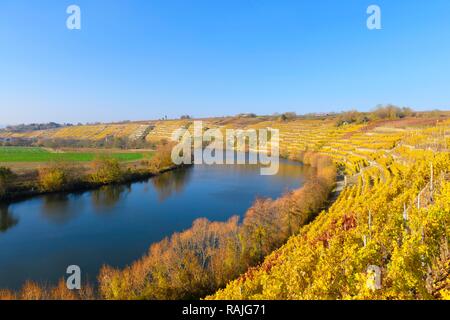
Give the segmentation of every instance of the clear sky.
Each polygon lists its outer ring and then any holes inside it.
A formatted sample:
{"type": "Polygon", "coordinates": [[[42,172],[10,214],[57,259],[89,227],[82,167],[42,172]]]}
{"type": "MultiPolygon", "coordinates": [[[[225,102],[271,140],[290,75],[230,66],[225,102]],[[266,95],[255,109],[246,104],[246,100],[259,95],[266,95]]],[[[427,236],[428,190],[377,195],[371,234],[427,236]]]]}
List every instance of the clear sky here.
{"type": "Polygon", "coordinates": [[[300,113],[353,109],[368,110],[378,104],[391,103],[421,109],[450,108],[450,0],[291,0],[29,0],[0,0],[0,124],[55,121],[60,122],[112,121],[178,117],[183,114],[195,116],[217,116],[248,112],[260,114],[289,111],[300,113]],[[76,3],[81,9],[81,30],[67,30],[66,25],[66,7],[76,3]],[[380,5],[382,15],[382,30],[367,30],[367,7],[372,4],[380,5]]]}

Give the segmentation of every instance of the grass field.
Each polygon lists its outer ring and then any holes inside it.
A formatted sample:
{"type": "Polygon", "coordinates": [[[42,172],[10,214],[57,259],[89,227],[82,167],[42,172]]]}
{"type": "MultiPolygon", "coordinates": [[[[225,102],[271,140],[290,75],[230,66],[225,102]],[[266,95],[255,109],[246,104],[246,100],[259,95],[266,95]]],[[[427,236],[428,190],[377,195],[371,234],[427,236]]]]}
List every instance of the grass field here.
{"type": "Polygon", "coordinates": [[[35,147],[0,147],[0,162],[38,162],[61,161],[88,162],[93,160],[101,154],[105,154],[121,161],[132,161],[141,159],[150,152],[113,152],[109,153],[101,152],[91,152],[93,151],[85,152],[52,152],[46,149],[35,147]]]}

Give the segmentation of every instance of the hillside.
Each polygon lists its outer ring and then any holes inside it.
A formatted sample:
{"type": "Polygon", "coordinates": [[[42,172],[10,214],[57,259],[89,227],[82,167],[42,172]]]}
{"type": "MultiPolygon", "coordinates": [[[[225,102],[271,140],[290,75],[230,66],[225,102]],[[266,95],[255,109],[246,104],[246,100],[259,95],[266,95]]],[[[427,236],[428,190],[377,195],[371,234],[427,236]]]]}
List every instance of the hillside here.
{"type": "Polygon", "coordinates": [[[346,171],[348,184],[331,208],[321,213],[312,223],[305,227],[284,246],[267,257],[262,265],[249,271],[208,299],[409,299],[450,298],[450,257],[448,249],[448,241],[450,234],[450,158],[448,147],[450,140],[450,121],[419,121],[413,119],[371,123],[363,126],[351,126],[335,131],[330,127],[309,125],[305,128],[293,122],[280,127],[282,131],[286,128],[281,144],[289,156],[293,156],[303,148],[308,147],[332,156],[338,165],[346,171]],[[380,270],[380,278],[374,275],[373,270],[380,270]]]}
{"type": "Polygon", "coordinates": [[[98,140],[103,139],[109,136],[118,137],[132,137],[151,125],[151,123],[127,123],[125,124],[107,124],[85,125],[70,126],[47,130],[37,130],[22,132],[4,131],[0,132],[0,138],[6,139],[9,138],[36,139],[63,139],[98,140]]]}
{"type": "MultiPolygon", "coordinates": [[[[360,123],[351,123],[337,126],[335,117],[283,120],[272,117],[205,119],[204,126],[210,128],[261,128],[272,127],[280,130],[280,151],[282,156],[299,160],[304,150],[330,156],[345,177],[345,186],[331,207],[320,213],[314,221],[304,227],[283,246],[269,255],[260,266],[250,270],[207,299],[450,299],[450,255],[448,249],[450,233],[450,120],[448,116],[431,116],[425,117],[409,117],[391,120],[376,120],[360,123]]],[[[173,131],[181,127],[192,129],[192,120],[167,120],[143,124],[83,126],[22,134],[6,134],[10,137],[52,137],[82,139],[99,139],[108,135],[129,136],[146,125],[151,127],[144,130],[140,137],[150,141],[169,140],[173,131]]]]}

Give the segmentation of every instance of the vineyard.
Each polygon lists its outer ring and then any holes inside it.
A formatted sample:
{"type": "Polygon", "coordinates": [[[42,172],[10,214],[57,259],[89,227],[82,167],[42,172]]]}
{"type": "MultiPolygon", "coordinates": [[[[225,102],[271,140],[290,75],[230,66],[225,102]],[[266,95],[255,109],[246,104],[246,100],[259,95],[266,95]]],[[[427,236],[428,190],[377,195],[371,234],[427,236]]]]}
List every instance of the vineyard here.
{"type": "Polygon", "coordinates": [[[450,158],[448,147],[450,140],[450,123],[447,119],[430,126],[402,126],[400,120],[391,126],[350,126],[334,130],[323,125],[305,127],[292,123],[279,126],[282,133],[281,147],[290,158],[308,148],[331,156],[346,175],[347,185],[330,209],[322,212],[311,224],[304,227],[281,248],[269,255],[259,267],[251,269],[208,299],[440,299],[450,299],[450,254],[448,248],[450,232],[450,158]]]}
{"type": "MultiPolygon", "coordinates": [[[[333,161],[343,179],[333,203],[308,224],[299,227],[284,245],[277,249],[264,252],[267,256],[261,264],[233,277],[215,278],[220,290],[206,299],[450,299],[450,255],[449,248],[450,226],[450,121],[448,116],[422,118],[408,118],[392,120],[373,120],[363,123],[347,123],[337,126],[334,118],[281,120],[269,117],[257,117],[249,119],[227,118],[207,119],[203,121],[203,128],[232,129],[249,129],[274,128],[280,131],[280,152],[283,157],[303,161],[306,154],[322,155],[333,161]]],[[[103,274],[103,298],[167,298],[162,288],[146,284],[147,278],[141,278],[143,271],[151,265],[152,277],[163,283],[167,291],[179,297],[179,290],[171,291],[173,283],[167,280],[171,275],[161,270],[160,255],[176,252],[177,237],[150,250],[149,256],[123,271],[104,269],[103,274]],[[159,253],[160,247],[167,248],[159,253]]],[[[84,126],[29,133],[34,136],[52,136],[82,139],[98,139],[107,135],[136,135],[148,141],[160,142],[170,140],[173,132],[180,128],[192,131],[193,120],[167,120],[143,124],[84,126]]],[[[237,221],[230,221],[229,232],[238,233],[237,221]]],[[[180,236],[191,239],[193,231],[180,236]]],[[[201,228],[218,228],[214,223],[201,228]]],[[[189,290],[183,297],[195,297],[189,290]]],[[[222,272],[235,275],[234,270],[222,272]]],[[[196,256],[195,247],[191,255],[196,256]]],[[[182,281],[179,288],[186,284],[182,281]]]]}
{"type": "Polygon", "coordinates": [[[129,123],[125,124],[108,124],[88,125],[70,126],[48,130],[40,130],[25,132],[10,132],[6,131],[0,133],[0,138],[7,139],[21,138],[28,139],[74,139],[97,140],[104,139],[108,137],[132,137],[137,136],[148,127],[151,125],[149,124],[133,123],[129,123]]]}

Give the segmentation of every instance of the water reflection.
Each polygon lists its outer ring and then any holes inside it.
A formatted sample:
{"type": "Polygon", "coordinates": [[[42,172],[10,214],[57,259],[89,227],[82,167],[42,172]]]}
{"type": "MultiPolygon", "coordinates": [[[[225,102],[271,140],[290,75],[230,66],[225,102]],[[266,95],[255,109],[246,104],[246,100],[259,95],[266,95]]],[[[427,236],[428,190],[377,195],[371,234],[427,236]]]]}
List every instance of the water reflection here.
{"type": "Polygon", "coordinates": [[[121,199],[125,198],[127,194],[129,194],[132,190],[131,183],[126,185],[110,185],[104,186],[91,192],[91,199],[93,206],[97,213],[112,212],[108,210],[116,205],[121,199]]]}
{"type": "Polygon", "coordinates": [[[7,204],[0,204],[0,233],[5,233],[11,228],[18,224],[19,219],[15,217],[14,216],[10,210],[9,205],[7,204]]]}
{"type": "Polygon", "coordinates": [[[191,176],[192,171],[192,167],[182,169],[170,171],[155,177],[150,180],[155,189],[158,194],[158,198],[161,203],[168,198],[173,194],[176,194],[182,192],[184,188],[189,181],[191,176]]]}
{"type": "Polygon", "coordinates": [[[54,223],[58,224],[62,224],[66,223],[75,217],[79,211],[79,206],[76,211],[71,205],[69,195],[65,193],[50,194],[43,197],[41,213],[46,219],[54,223]]]}
{"type": "Polygon", "coordinates": [[[176,232],[190,228],[194,220],[200,217],[204,217],[212,221],[225,221],[234,214],[243,215],[257,197],[279,197],[285,190],[299,187],[304,179],[304,167],[288,162],[280,161],[280,173],[276,176],[261,176],[257,166],[233,165],[199,165],[166,173],[143,182],[137,182],[130,185],[113,185],[94,190],[75,193],[46,195],[16,202],[8,207],[4,204],[0,208],[0,286],[18,290],[27,279],[55,284],[68,265],[73,263],[83,266],[84,277],[95,279],[102,265],[107,264],[115,267],[122,268],[139,258],[148,250],[150,244],[159,241],[176,232]]]}
{"type": "Polygon", "coordinates": [[[301,167],[301,175],[302,179],[308,179],[314,176],[316,170],[315,169],[310,167],[311,166],[303,166],[302,164],[298,163],[294,163],[288,162],[285,160],[279,160],[285,162],[279,168],[277,175],[277,177],[282,179],[294,177],[299,175],[299,167],[301,167]]]}

